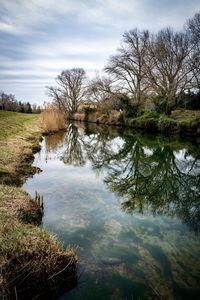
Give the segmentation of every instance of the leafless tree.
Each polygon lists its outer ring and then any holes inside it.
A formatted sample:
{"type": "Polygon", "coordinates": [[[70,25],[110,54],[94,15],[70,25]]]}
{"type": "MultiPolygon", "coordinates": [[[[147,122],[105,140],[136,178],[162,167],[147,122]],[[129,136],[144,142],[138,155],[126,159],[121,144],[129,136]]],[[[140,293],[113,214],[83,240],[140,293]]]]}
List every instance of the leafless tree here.
{"type": "Polygon", "coordinates": [[[62,71],[60,75],[58,75],[56,79],[57,85],[56,87],[51,86],[47,87],[49,96],[53,98],[53,100],[66,115],[69,115],[77,111],[78,106],[83,99],[86,94],[86,84],[85,86],[86,78],[86,74],[83,68],[75,68],[74,69],[66,70],[62,71]]]}
{"type": "Polygon", "coordinates": [[[105,69],[107,73],[111,75],[113,80],[120,85],[122,89],[128,93],[133,100],[134,103],[138,104],[142,103],[145,98],[146,93],[148,88],[148,84],[146,68],[145,60],[147,53],[148,48],[149,32],[147,31],[139,31],[137,28],[128,32],[123,35],[123,41],[121,46],[118,50],[118,54],[110,58],[108,64],[105,69]]]}
{"type": "Polygon", "coordinates": [[[148,78],[150,82],[152,91],[163,98],[170,107],[173,101],[177,102],[179,96],[186,88],[190,88],[193,77],[192,71],[193,67],[189,60],[189,59],[192,54],[192,46],[188,38],[187,34],[183,33],[175,33],[171,28],[167,28],[160,31],[156,36],[152,38],[148,48],[149,52],[148,58],[146,61],[146,68],[148,71],[148,78]]]}
{"type": "Polygon", "coordinates": [[[111,78],[107,77],[101,77],[97,74],[96,77],[90,81],[89,85],[88,86],[87,94],[89,102],[93,103],[96,105],[97,109],[101,110],[102,106],[106,104],[111,104],[108,106],[111,106],[113,110],[117,104],[118,98],[118,96],[120,92],[120,88],[115,85],[113,85],[111,78]]]}
{"type": "Polygon", "coordinates": [[[200,12],[197,12],[194,16],[194,17],[188,20],[186,24],[186,25],[192,36],[193,40],[194,41],[199,44],[200,44],[200,12]]]}
{"type": "Polygon", "coordinates": [[[19,102],[16,100],[15,95],[11,94],[6,94],[5,92],[1,91],[0,92],[0,110],[17,111],[19,111],[19,102]]]}
{"type": "Polygon", "coordinates": [[[193,87],[199,90],[200,90],[200,12],[199,12],[195,14],[193,18],[189,19],[186,23],[186,31],[190,40],[191,45],[193,45],[193,50],[190,62],[192,64],[193,70],[193,76],[194,74],[193,83],[193,87]]]}

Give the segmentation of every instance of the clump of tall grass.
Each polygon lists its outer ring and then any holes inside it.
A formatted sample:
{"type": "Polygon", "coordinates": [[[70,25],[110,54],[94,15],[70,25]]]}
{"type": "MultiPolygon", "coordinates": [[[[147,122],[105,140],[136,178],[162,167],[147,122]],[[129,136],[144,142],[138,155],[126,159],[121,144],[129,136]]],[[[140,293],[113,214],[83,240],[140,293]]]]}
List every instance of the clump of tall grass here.
{"type": "Polygon", "coordinates": [[[57,299],[59,295],[72,288],[77,284],[77,257],[74,249],[70,248],[64,249],[55,237],[51,235],[43,229],[33,225],[42,218],[42,206],[41,195],[36,193],[35,201],[25,192],[18,188],[0,184],[0,254],[0,299],[18,299],[23,300],[38,299],[57,299]]]}
{"type": "Polygon", "coordinates": [[[61,130],[66,129],[66,125],[65,118],[64,114],[57,108],[53,106],[48,106],[50,107],[45,107],[45,108],[41,114],[40,116],[41,124],[42,129],[43,133],[47,133],[54,132],[61,130]]]}

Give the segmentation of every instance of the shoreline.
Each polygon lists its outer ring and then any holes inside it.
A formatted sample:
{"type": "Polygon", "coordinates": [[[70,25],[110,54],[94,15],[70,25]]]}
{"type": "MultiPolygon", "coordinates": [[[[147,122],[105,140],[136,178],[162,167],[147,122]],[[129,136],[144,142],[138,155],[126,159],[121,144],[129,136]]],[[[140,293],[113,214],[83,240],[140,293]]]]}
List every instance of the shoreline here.
{"type": "Polygon", "coordinates": [[[112,112],[106,116],[98,112],[94,112],[89,114],[83,113],[74,113],[70,120],[73,121],[78,121],[88,123],[92,123],[111,126],[115,126],[131,128],[135,130],[139,130],[150,133],[167,134],[177,135],[181,136],[185,136],[200,137],[200,110],[197,116],[191,117],[193,111],[182,110],[184,114],[189,115],[188,119],[183,117],[179,119],[179,111],[174,111],[174,116],[158,115],[155,114],[150,111],[145,115],[141,115],[140,117],[130,118],[121,118],[118,112],[112,112]]]}
{"type": "Polygon", "coordinates": [[[37,123],[39,119],[34,116],[30,116],[9,112],[1,113],[1,123],[8,121],[15,127],[14,118],[21,118],[24,123],[14,133],[5,128],[5,138],[0,140],[0,215],[1,219],[0,230],[0,252],[2,253],[0,261],[0,294],[2,298],[11,299],[31,299],[35,297],[42,299],[47,296],[50,300],[72,288],[77,284],[77,257],[73,249],[64,249],[54,236],[38,226],[41,222],[43,213],[42,204],[38,199],[33,199],[24,191],[20,187],[26,178],[33,175],[40,170],[31,166],[35,153],[40,150],[40,144],[42,133],[37,123]]]}

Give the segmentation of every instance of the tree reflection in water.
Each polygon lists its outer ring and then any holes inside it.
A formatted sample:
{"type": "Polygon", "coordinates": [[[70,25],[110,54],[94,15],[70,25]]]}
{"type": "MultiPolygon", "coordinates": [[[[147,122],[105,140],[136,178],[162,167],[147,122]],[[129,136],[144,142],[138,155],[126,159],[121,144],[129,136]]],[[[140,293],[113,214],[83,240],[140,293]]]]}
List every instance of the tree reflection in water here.
{"type": "Polygon", "coordinates": [[[83,155],[82,146],[82,141],[81,136],[78,130],[78,128],[71,123],[68,126],[65,138],[65,144],[67,148],[66,149],[63,154],[62,159],[65,164],[67,164],[75,166],[82,166],[86,163],[85,162],[83,155]]]}
{"type": "Polygon", "coordinates": [[[134,133],[129,130],[111,130],[105,127],[89,126],[85,129],[85,135],[79,134],[78,129],[75,125],[70,124],[66,136],[67,148],[63,156],[64,163],[70,164],[76,166],[80,166],[85,163],[83,153],[85,153],[92,164],[92,168],[98,172],[105,171],[104,181],[110,190],[122,198],[121,206],[124,211],[128,213],[138,212],[143,214],[148,212],[170,216],[177,216],[197,234],[200,230],[200,162],[198,145],[180,141],[175,138],[144,136],[134,133]]]}

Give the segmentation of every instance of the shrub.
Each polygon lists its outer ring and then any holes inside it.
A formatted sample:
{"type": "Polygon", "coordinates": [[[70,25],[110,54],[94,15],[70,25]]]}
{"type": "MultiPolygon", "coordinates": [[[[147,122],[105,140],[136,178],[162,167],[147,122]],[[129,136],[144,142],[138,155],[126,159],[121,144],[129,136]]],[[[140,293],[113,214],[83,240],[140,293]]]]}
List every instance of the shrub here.
{"type": "Polygon", "coordinates": [[[175,129],[177,128],[177,122],[174,120],[163,114],[161,115],[160,116],[158,122],[158,127],[160,130],[175,129]]]}
{"type": "Polygon", "coordinates": [[[155,108],[157,112],[161,113],[170,114],[171,111],[177,106],[176,101],[175,99],[171,101],[169,101],[163,96],[157,95],[159,96],[154,96],[153,95],[152,100],[155,105],[155,108]]]}
{"type": "Polygon", "coordinates": [[[125,114],[122,110],[119,114],[118,118],[118,122],[123,123],[125,123],[125,114]]]}
{"type": "Polygon", "coordinates": [[[83,108],[83,112],[88,115],[88,114],[96,112],[96,108],[90,107],[91,106],[86,106],[83,108]]]}
{"type": "Polygon", "coordinates": [[[147,111],[146,110],[143,114],[136,119],[140,120],[145,120],[154,119],[158,119],[160,115],[159,114],[156,110],[148,110],[147,111]]]}

